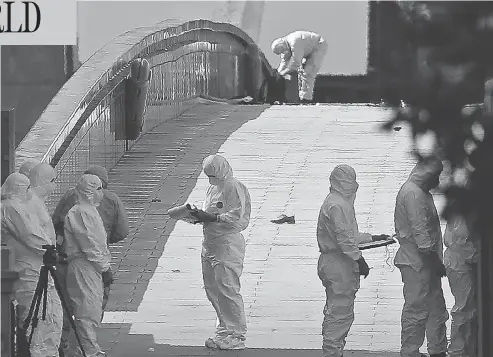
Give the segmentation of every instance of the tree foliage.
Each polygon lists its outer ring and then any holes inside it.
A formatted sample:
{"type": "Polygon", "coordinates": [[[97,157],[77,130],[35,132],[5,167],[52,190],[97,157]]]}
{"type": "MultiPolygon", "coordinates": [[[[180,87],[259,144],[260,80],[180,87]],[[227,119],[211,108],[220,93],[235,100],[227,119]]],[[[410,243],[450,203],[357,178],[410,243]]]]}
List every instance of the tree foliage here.
{"type": "Polygon", "coordinates": [[[419,152],[416,144],[422,134],[433,133],[436,140],[435,153],[439,155],[451,166],[451,176],[449,181],[442,189],[448,201],[444,213],[445,219],[458,211],[468,217],[468,225],[483,237],[491,237],[493,232],[493,115],[481,106],[465,107],[483,95],[486,79],[493,77],[493,2],[455,1],[436,2],[397,2],[401,11],[400,15],[404,26],[403,39],[414,51],[416,58],[413,68],[402,66],[401,70],[413,73],[399,87],[394,98],[389,98],[396,107],[395,117],[384,126],[389,131],[397,122],[407,122],[411,125],[415,147],[415,153],[420,159],[426,156],[419,152]],[[401,99],[410,106],[404,108],[397,108],[401,99]],[[467,177],[467,184],[460,178],[467,177]]]}

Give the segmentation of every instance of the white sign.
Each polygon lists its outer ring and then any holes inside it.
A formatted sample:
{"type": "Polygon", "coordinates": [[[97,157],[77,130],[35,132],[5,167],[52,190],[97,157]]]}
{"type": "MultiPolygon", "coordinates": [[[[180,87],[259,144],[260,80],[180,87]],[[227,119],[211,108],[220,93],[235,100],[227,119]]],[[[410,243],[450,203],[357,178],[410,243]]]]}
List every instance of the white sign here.
{"type": "Polygon", "coordinates": [[[77,36],[77,13],[76,0],[31,0],[19,1],[10,0],[8,1],[0,1],[0,45],[75,45],[77,36]]]}

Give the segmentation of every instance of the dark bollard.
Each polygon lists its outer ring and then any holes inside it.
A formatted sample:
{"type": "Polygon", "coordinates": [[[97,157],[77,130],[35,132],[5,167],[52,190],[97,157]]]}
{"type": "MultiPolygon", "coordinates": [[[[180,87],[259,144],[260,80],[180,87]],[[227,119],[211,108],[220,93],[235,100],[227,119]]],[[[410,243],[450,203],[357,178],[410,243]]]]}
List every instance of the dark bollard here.
{"type": "Polygon", "coordinates": [[[136,140],[142,131],[144,115],[145,111],[146,99],[151,78],[151,74],[149,62],[145,59],[136,59],[131,64],[130,74],[125,83],[125,136],[126,140],[136,140]]]}

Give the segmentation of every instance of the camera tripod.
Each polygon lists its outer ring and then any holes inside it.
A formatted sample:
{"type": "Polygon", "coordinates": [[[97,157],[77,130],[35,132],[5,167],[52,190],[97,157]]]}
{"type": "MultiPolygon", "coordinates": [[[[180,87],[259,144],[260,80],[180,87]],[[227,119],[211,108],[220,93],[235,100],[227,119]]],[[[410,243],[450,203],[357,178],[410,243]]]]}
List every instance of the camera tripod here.
{"type": "Polygon", "coordinates": [[[72,316],[69,311],[67,304],[65,300],[57,277],[55,273],[56,253],[56,247],[52,245],[43,245],[42,248],[47,250],[43,256],[43,265],[40,271],[40,276],[37,285],[30,307],[28,315],[24,321],[22,329],[26,333],[32,319],[32,327],[29,338],[27,341],[29,347],[31,344],[34,330],[37,328],[39,320],[39,313],[41,301],[43,299],[42,314],[42,319],[46,320],[46,315],[49,274],[50,274],[54,282],[55,288],[60,299],[63,309],[66,313],[71,326],[74,331],[78,344],[82,353],[83,357],[87,357],[83,347],[72,316]]]}

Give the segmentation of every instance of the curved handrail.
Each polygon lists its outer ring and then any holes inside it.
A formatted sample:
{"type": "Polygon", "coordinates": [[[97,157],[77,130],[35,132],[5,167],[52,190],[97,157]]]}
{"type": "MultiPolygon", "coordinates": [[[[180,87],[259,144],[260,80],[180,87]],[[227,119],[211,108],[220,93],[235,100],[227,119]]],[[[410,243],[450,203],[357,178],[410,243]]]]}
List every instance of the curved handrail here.
{"type": "MultiPolygon", "coordinates": [[[[152,26],[138,28],[127,32],[117,37],[103,47],[87,60],[64,85],[52,100],[16,149],[15,154],[16,167],[27,158],[31,158],[54,164],[53,159],[60,156],[101,100],[119,83],[128,75],[130,62],[139,57],[151,57],[184,45],[183,38],[188,36],[190,43],[200,42],[202,36],[207,38],[207,32],[215,33],[219,37],[230,36],[235,40],[243,43],[250,58],[258,57],[261,64],[260,68],[263,73],[251,74],[262,77],[273,71],[264,55],[250,37],[244,32],[231,24],[214,22],[207,20],[195,20],[183,23],[177,20],[167,20],[152,26]]],[[[257,82],[255,90],[259,90],[257,82]]]]}

